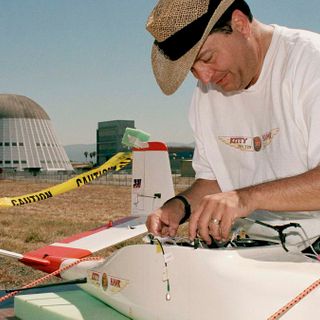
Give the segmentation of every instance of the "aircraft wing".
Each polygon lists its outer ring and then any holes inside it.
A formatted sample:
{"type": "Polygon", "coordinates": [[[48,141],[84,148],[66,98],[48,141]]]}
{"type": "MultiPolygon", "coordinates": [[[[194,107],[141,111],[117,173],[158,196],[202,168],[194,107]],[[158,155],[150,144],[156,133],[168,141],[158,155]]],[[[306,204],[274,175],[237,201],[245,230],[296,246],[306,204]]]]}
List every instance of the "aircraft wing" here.
{"type": "Polygon", "coordinates": [[[107,224],[95,229],[72,236],[63,240],[59,242],[54,243],[50,246],[79,249],[84,249],[88,250],[92,253],[111,246],[123,241],[127,240],[147,232],[145,224],[146,217],[138,216],[129,216],[107,224]]]}
{"type": "Polygon", "coordinates": [[[108,223],[98,228],[71,236],[47,246],[25,253],[21,259],[19,259],[21,262],[34,268],[47,272],[51,272],[59,268],[61,263],[63,260],[73,258],[78,259],[86,257],[97,251],[107,248],[121,242],[141,235],[147,232],[145,224],[146,217],[142,216],[130,216],[108,223]]]}

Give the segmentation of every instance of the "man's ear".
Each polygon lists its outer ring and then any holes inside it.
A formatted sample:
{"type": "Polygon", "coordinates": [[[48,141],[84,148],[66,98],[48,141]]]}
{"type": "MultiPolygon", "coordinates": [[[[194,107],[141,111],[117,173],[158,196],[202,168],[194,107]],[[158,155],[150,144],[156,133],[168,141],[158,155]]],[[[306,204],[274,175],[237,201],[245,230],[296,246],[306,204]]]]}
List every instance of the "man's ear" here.
{"type": "Polygon", "coordinates": [[[244,13],[237,9],[232,13],[232,19],[231,21],[232,29],[241,33],[247,38],[249,35],[250,37],[250,22],[248,18],[244,13]]]}

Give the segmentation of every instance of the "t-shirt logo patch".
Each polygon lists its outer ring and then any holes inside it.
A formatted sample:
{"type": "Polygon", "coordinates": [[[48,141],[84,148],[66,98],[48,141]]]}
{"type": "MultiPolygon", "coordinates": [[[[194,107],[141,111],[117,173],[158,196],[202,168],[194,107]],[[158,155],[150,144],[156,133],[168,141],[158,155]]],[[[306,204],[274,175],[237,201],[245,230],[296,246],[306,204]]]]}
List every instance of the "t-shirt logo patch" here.
{"type": "Polygon", "coordinates": [[[264,149],[269,145],[270,145],[275,135],[277,135],[280,129],[276,128],[269,131],[260,136],[251,137],[239,136],[218,136],[219,140],[230,146],[238,149],[242,151],[258,152],[264,149]]]}

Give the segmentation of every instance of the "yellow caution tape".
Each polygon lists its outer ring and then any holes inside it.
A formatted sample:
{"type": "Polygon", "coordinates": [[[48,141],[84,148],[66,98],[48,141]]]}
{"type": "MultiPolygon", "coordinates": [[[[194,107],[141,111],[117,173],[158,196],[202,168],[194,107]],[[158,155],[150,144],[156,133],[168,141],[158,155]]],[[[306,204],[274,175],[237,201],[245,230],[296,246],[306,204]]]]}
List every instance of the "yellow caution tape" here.
{"type": "Polygon", "coordinates": [[[6,207],[19,206],[36,202],[50,198],[57,195],[80,187],[94,180],[112,170],[118,171],[131,162],[132,158],[132,154],[129,152],[119,152],[102,165],[96,169],[91,170],[87,172],[70,179],[62,183],[52,187],[33,193],[21,196],[15,197],[8,197],[0,198],[0,207],[6,207]]]}

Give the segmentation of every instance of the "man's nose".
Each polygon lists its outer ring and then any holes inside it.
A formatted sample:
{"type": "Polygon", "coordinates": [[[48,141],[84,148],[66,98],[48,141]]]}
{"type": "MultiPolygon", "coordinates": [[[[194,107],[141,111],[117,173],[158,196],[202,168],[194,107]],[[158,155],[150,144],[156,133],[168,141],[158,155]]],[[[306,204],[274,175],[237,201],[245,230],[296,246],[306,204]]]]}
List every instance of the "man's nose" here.
{"type": "Polygon", "coordinates": [[[191,71],[195,78],[199,80],[205,84],[208,84],[213,76],[213,71],[212,71],[208,68],[204,68],[205,67],[201,68],[192,68],[191,71]]]}

